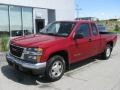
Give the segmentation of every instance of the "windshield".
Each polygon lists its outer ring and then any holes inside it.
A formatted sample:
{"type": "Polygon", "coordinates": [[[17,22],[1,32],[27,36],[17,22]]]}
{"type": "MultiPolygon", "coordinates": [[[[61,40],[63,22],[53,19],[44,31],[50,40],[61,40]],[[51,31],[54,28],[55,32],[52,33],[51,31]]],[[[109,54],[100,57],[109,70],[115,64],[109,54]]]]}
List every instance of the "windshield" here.
{"type": "Polygon", "coordinates": [[[50,24],[40,31],[40,34],[44,34],[58,36],[62,36],[66,37],[69,36],[69,35],[74,27],[76,23],[74,22],[55,22],[51,24],[50,24]]]}

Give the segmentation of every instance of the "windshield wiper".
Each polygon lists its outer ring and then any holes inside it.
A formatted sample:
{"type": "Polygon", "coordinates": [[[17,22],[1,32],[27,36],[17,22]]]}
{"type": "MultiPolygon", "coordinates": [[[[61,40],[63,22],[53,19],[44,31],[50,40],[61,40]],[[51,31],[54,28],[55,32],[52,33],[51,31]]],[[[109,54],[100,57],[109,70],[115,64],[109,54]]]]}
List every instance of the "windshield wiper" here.
{"type": "Polygon", "coordinates": [[[56,36],[62,37],[66,37],[68,36],[56,33],[48,33],[46,34],[56,36]]]}
{"type": "Polygon", "coordinates": [[[57,34],[53,33],[47,33],[45,34],[57,36],[57,34]]]}
{"type": "Polygon", "coordinates": [[[51,35],[57,36],[57,34],[53,33],[49,33],[39,32],[40,34],[51,35]]]}
{"type": "Polygon", "coordinates": [[[55,36],[66,37],[65,35],[54,33],[47,33],[39,32],[40,34],[49,35],[55,36]]]}
{"type": "Polygon", "coordinates": [[[41,34],[46,34],[48,33],[40,32],[38,33],[41,34]]]}

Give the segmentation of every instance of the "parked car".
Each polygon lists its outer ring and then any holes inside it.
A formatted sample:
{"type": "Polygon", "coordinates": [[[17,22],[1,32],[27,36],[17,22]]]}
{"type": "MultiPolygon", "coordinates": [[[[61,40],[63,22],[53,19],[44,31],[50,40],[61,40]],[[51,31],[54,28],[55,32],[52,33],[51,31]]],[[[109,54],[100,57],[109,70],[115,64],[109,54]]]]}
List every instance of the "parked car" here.
{"type": "Polygon", "coordinates": [[[97,24],[97,25],[99,32],[107,32],[106,27],[102,24],[97,24]]]}
{"type": "Polygon", "coordinates": [[[117,39],[117,35],[115,34],[108,33],[104,34],[100,34],[98,29],[97,28],[96,24],[92,21],[85,21],[79,20],[81,21],[57,21],[49,25],[48,26],[41,30],[39,34],[30,35],[26,36],[22,36],[17,38],[12,39],[10,42],[10,51],[6,56],[8,64],[14,67],[18,70],[24,71],[29,70],[33,72],[35,74],[45,75],[47,79],[52,80],[50,81],[55,81],[61,78],[66,70],[69,69],[70,65],[73,63],[75,63],[97,55],[101,55],[102,58],[106,60],[107,58],[108,60],[110,56],[117,39]]]}

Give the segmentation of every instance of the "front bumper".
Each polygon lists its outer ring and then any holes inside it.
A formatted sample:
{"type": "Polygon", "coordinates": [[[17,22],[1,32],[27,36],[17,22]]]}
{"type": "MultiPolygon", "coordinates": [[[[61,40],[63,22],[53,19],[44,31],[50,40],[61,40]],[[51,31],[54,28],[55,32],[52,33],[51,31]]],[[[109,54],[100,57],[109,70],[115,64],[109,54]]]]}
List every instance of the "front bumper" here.
{"type": "Polygon", "coordinates": [[[46,66],[46,62],[42,63],[38,63],[34,64],[27,62],[26,63],[24,59],[24,61],[20,59],[15,57],[12,55],[8,53],[6,55],[7,62],[10,64],[8,65],[17,66],[20,70],[24,71],[24,69],[27,69],[32,71],[33,73],[38,74],[44,74],[46,66]]]}

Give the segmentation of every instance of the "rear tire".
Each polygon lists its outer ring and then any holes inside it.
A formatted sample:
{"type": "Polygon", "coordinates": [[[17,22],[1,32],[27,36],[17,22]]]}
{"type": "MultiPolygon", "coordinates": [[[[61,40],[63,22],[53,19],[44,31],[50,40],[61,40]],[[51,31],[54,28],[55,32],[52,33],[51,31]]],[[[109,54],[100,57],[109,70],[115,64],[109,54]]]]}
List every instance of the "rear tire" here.
{"type": "Polygon", "coordinates": [[[102,54],[100,55],[101,57],[101,59],[106,60],[110,58],[112,50],[112,46],[109,44],[107,44],[106,48],[102,54]]]}
{"type": "Polygon", "coordinates": [[[49,81],[55,81],[60,79],[63,75],[65,71],[65,61],[63,57],[59,55],[56,55],[52,57],[48,60],[47,64],[46,71],[45,75],[49,81]]]}

